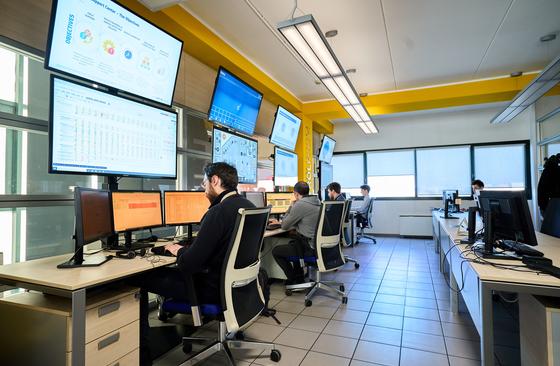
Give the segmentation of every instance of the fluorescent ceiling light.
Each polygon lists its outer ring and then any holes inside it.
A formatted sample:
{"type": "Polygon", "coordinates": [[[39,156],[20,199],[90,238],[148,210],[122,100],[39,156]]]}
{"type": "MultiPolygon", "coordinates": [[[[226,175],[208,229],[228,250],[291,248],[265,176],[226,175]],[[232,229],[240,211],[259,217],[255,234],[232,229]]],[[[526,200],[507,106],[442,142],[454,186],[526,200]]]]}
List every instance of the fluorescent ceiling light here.
{"type": "Polygon", "coordinates": [[[277,27],[280,32],[331,93],[336,100],[341,104],[351,117],[366,134],[375,133],[379,132],[364,106],[344,70],[313,17],[312,15],[306,15],[304,16],[280,22],[277,27]]]}

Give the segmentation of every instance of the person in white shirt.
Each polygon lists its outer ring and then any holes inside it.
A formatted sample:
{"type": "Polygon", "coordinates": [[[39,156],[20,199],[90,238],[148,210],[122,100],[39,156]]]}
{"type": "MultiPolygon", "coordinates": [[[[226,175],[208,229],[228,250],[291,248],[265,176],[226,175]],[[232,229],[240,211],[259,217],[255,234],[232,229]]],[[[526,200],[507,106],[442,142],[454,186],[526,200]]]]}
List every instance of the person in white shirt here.
{"type": "Polygon", "coordinates": [[[366,217],[368,213],[369,203],[370,205],[371,198],[369,195],[371,189],[369,185],[363,185],[359,188],[361,189],[361,193],[363,197],[363,201],[362,205],[358,208],[356,212],[364,217],[366,217]]]}

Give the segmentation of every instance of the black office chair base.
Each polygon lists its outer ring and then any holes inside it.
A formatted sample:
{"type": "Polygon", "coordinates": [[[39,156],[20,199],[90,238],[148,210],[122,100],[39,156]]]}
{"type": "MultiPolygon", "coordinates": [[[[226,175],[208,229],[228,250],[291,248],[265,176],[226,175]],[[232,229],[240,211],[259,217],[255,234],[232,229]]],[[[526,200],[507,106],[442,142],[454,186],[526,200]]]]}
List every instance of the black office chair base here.
{"type": "Polygon", "coordinates": [[[274,344],[265,342],[257,342],[241,340],[236,338],[244,338],[235,336],[236,339],[228,339],[227,335],[225,322],[219,322],[219,330],[218,339],[193,337],[183,337],[183,352],[190,353],[192,349],[192,343],[204,343],[209,342],[211,343],[197,353],[191,356],[180,365],[187,366],[195,365],[207,359],[216,353],[223,352],[229,366],[235,366],[236,364],[231,351],[233,349],[245,349],[266,350],[270,350],[270,360],[274,362],[279,362],[281,358],[281,354],[274,344]]]}
{"type": "Polygon", "coordinates": [[[355,259],[349,256],[346,255],[344,256],[345,262],[349,262],[354,263],[355,270],[356,268],[357,270],[360,266],[359,262],[355,259]]]}
{"type": "Polygon", "coordinates": [[[359,243],[362,238],[363,240],[363,238],[371,240],[373,244],[377,244],[377,242],[375,238],[371,236],[361,233],[357,235],[356,243],[359,243]]]}
{"type": "Polygon", "coordinates": [[[317,272],[315,281],[299,284],[285,286],[286,294],[297,291],[303,291],[308,290],[308,291],[305,297],[305,306],[310,307],[312,304],[312,299],[318,289],[321,289],[341,297],[342,304],[346,304],[348,300],[345,292],[345,288],[343,283],[334,281],[322,281],[320,277],[320,272],[317,272]]]}

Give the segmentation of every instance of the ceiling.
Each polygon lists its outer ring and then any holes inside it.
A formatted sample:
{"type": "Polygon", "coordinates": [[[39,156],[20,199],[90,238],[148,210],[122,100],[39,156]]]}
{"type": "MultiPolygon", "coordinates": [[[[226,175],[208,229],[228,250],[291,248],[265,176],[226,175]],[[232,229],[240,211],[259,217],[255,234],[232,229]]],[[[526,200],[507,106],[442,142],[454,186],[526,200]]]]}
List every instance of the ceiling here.
{"type": "MultiPolygon", "coordinates": [[[[357,68],[357,73],[348,75],[358,93],[376,93],[501,76],[520,71],[526,72],[540,70],[560,53],[560,0],[371,0],[299,0],[295,16],[312,13],[323,32],[337,28],[338,35],[328,40],[344,68],[357,68]],[[539,41],[540,36],[556,32],[557,40],[545,43],[539,41]]],[[[286,47],[276,29],[276,23],[290,18],[294,5],[294,0],[183,0],[181,5],[303,102],[332,98],[324,86],[315,84],[316,77],[286,47]]]]}

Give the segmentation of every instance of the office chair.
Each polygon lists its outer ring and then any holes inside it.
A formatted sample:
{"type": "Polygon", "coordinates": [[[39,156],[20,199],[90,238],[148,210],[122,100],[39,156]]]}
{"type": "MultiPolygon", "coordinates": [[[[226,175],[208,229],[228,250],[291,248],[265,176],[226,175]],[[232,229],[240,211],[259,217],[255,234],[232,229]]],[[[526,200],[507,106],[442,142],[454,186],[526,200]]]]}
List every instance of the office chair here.
{"type": "Polygon", "coordinates": [[[552,198],[548,203],[544,217],[542,222],[540,231],[542,233],[560,238],[560,198],[552,198]]]}
{"type": "MultiPolygon", "coordinates": [[[[352,200],[346,200],[344,210],[344,219],[342,227],[341,244],[346,247],[353,247],[353,232],[352,221],[350,218],[350,212],[352,200]]],[[[354,263],[354,266],[357,270],[360,266],[359,262],[355,259],[347,255],[344,254],[345,262],[350,262],[354,263]]]]}
{"type": "Polygon", "coordinates": [[[367,210],[367,214],[365,217],[361,214],[357,214],[356,219],[356,224],[359,229],[356,242],[359,242],[362,238],[371,239],[373,244],[376,244],[376,239],[372,236],[366,235],[363,231],[367,228],[373,228],[373,203],[374,199],[372,197],[369,202],[367,210]]]}
{"type": "Polygon", "coordinates": [[[308,268],[312,266],[317,268],[315,276],[315,280],[305,283],[286,286],[286,295],[290,296],[293,291],[298,291],[309,290],[305,297],[305,306],[312,306],[312,298],[318,289],[322,289],[340,296],[344,305],[348,302],[343,283],[334,281],[326,281],[321,279],[321,274],[339,269],[345,264],[344,256],[341,249],[340,238],[346,202],[340,201],[324,201],[321,205],[321,209],[314,242],[315,246],[314,255],[310,256],[305,256],[302,249],[300,257],[290,257],[287,259],[293,262],[297,261],[306,263],[308,268]]]}
{"type": "Polygon", "coordinates": [[[188,302],[179,300],[167,299],[162,305],[162,310],[171,313],[185,313],[192,314],[194,326],[202,326],[201,315],[215,317],[219,320],[218,338],[183,337],[183,349],[186,354],[192,351],[192,343],[203,342],[208,342],[207,346],[198,353],[190,356],[182,365],[193,365],[208,358],[215,353],[224,351],[229,365],[236,365],[230,349],[262,349],[271,350],[270,359],[276,363],[281,359],[281,352],[271,343],[244,341],[241,331],[246,328],[258,318],[264,308],[264,296],[257,277],[260,265],[259,257],[264,233],[270,212],[270,207],[265,208],[239,209],[235,226],[222,272],[221,279],[221,304],[198,304],[193,278],[187,278],[187,286],[188,302]]]}

